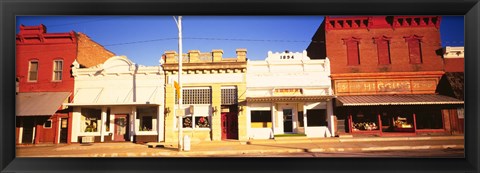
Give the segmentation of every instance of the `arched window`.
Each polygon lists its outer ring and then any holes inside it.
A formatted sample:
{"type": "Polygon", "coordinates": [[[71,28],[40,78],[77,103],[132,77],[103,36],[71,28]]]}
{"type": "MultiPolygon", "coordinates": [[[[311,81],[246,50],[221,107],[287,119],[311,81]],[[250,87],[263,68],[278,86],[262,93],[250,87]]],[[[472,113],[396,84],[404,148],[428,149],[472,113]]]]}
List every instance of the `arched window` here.
{"type": "Polygon", "coordinates": [[[377,46],[378,64],[385,65],[391,64],[390,53],[390,41],[391,37],[388,37],[384,36],[382,37],[374,37],[374,42],[377,46]]]}
{"type": "Polygon", "coordinates": [[[344,38],[343,40],[347,50],[347,65],[359,65],[360,63],[359,50],[359,46],[360,38],[350,37],[352,38],[344,38]]]}
{"type": "Polygon", "coordinates": [[[409,55],[410,60],[410,64],[421,64],[422,62],[422,57],[421,42],[422,36],[413,35],[413,36],[404,37],[408,45],[409,55]]]}

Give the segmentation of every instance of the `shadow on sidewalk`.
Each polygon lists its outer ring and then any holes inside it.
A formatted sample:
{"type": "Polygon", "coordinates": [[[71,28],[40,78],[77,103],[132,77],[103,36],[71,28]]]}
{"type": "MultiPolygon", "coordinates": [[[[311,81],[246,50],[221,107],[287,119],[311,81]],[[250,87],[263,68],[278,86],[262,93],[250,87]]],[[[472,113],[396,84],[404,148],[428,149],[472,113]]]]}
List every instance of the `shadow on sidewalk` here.
{"type": "Polygon", "coordinates": [[[308,148],[306,148],[293,147],[283,146],[273,145],[261,144],[257,144],[247,143],[247,145],[257,146],[270,147],[282,148],[289,149],[299,149],[304,151],[302,152],[311,153],[308,148]]]}

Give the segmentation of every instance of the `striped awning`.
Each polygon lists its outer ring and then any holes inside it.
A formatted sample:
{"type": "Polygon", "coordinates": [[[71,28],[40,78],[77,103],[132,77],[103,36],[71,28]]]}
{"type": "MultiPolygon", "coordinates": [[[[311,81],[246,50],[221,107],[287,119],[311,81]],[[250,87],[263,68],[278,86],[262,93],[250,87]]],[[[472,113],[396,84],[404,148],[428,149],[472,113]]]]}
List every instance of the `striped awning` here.
{"type": "Polygon", "coordinates": [[[71,93],[69,92],[33,92],[29,93],[19,93],[16,97],[16,116],[50,116],[54,114],[62,105],[62,103],[66,102],[71,93]]]}
{"type": "Polygon", "coordinates": [[[261,97],[247,97],[246,100],[248,102],[319,102],[326,101],[335,97],[332,95],[326,95],[324,96],[281,96],[261,97]]]}
{"type": "Polygon", "coordinates": [[[356,96],[336,96],[339,103],[338,106],[370,106],[391,105],[436,105],[459,104],[464,104],[464,101],[458,100],[458,99],[446,96],[433,94],[423,95],[372,95],[364,96],[366,95],[356,96]]]}

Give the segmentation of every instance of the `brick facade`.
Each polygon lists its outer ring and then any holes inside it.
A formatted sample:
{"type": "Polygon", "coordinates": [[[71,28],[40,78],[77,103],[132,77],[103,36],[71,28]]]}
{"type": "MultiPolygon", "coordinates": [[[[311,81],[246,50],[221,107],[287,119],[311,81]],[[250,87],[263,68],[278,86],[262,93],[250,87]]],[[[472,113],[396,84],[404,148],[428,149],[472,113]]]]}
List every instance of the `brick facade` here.
{"type": "MultiPolygon", "coordinates": [[[[72,31],[63,33],[47,33],[47,27],[43,25],[33,26],[27,26],[21,25],[16,36],[16,73],[18,93],[37,92],[68,92],[72,93],[66,101],[68,102],[73,99],[74,83],[74,78],[71,74],[71,65],[76,59],[85,62],[85,66],[91,66],[101,63],[109,56],[113,54],[88,38],[86,35],[72,31]],[[61,72],[61,80],[56,80],[54,69],[55,65],[55,61],[62,61],[61,72]],[[30,67],[36,64],[39,64],[35,76],[30,67]],[[35,77],[29,78],[30,73],[35,77]],[[84,49],[87,47],[94,47],[89,49],[84,49]]],[[[59,129],[61,118],[68,118],[68,124],[71,124],[71,111],[59,105],[59,109],[56,114],[50,115],[17,117],[18,125],[17,123],[17,143],[20,142],[18,139],[23,127],[23,121],[33,121],[34,131],[34,135],[33,143],[58,143],[59,139],[59,129]],[[43,125],[48,119],[52,120],[51,128],[44,128],[43,125]]],[[[68,125],[68,137],[67,141],[70,141],[71,127],[68,125]]]]}

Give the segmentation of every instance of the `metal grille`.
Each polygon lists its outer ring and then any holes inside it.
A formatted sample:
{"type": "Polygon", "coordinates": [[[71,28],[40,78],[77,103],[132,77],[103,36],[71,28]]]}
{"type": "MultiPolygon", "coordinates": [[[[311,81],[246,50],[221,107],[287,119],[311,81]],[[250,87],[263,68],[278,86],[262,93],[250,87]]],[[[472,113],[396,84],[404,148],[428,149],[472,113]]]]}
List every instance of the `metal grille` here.
{"type": "MultiPolygon", "coordinates": [[[[183,89],[182,97],[183,95],[182,102],[184,104],[211,104],[211,89],[183,89]]],[[[176,98],[176,102],[178,102],[177,100],[176,98]]]]}
{"type": "Polygon", "coordinates": [[[236,88],[229,88],[227,89],[221,89],[221,104],[224,105],[231,105],[236,104],[238,103],[237,90],[236,88]]]}

